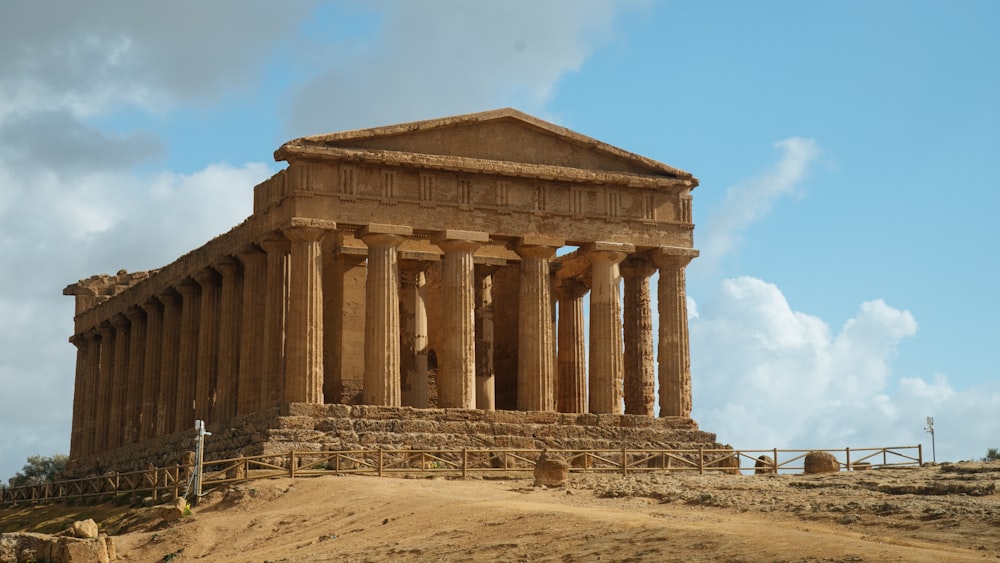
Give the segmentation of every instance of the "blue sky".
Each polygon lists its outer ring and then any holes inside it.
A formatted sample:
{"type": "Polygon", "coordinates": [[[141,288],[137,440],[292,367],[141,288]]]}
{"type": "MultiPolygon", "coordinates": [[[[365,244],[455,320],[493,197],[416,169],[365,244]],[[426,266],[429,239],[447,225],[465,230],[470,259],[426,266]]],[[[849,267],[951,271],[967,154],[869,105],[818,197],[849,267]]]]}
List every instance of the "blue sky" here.
{"type": "Polygon", "coordinates": [[[997,261],[993,247],[1000,238],[997,163],[1000,151],[1000,5],[995,2],[461,2],[302,2],[274,7],[262,2],[171,3],[155,6],[123,2],[9,3],[0,8],[0,263],[0,385],[0,478],[15,473],[28,455],[67,451],[73,376],[72,299],[61,295],[62,286],[96,273],[157,268],[233,226],[250,213],[252,186],[281,168],[270,155],[281,142],[299,136],[512,106],[590,136],[692,172],[702,181],[693,194],[699,259],[688,269],[696,420],[723,441],[742,448],[930,445],[923,417],[936,416],[938,459],[971,459],[1000,444],[1000,375],[991,352],[998,343],[997,261]]]}

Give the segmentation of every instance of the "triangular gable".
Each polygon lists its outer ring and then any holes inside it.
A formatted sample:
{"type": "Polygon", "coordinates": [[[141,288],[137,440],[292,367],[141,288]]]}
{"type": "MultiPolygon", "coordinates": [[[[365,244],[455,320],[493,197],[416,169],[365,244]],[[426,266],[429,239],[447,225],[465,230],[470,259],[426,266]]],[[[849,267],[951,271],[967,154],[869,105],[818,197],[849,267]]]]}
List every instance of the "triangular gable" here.
{"type": "Polygon", "coordinates": [[[589,170],[682,178],[692,178],[691,174],[544,121],[510,108],[389,126],[312,136],[290,141],[289,145],[390,151],[502,161],[540,165],[549,165],[589,170]]]}

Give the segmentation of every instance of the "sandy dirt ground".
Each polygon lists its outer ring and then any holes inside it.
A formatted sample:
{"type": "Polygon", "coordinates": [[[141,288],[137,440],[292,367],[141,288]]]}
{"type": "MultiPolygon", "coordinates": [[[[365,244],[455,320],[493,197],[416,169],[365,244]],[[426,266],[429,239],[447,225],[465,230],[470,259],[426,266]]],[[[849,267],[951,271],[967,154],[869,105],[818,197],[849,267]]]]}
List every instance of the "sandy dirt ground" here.
{"type": "Polygon", "coordinates": [[[904,469],[886,469],[822,475],[713,475],[649,473],[632,476],[572,474],[568,489],[532,488],[530,479],[505,480],[340,476],[252,481],[208,494],[191,515],[168,525],[159,520],[156,508],[135,509],[110,519],[104,529],[121,528],[114,541],[121,561],[226,561],[243,562],[396,561],[882,561],[932,562],[1000,560],[1000,464],[969,463],[904,469]]]}

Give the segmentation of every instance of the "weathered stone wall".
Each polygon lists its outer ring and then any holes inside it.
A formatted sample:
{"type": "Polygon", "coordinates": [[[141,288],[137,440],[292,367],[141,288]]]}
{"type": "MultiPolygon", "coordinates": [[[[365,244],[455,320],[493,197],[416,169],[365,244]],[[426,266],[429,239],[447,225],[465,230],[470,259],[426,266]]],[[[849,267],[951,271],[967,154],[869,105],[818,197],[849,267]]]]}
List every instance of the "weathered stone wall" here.
{"type": "MultiPolygon", "coordinates": [[[[422,409],[357,405],[321,405],[301,403],[238,418],[227,428],[208,428],[214,434],[205,439],[205,460],[214,460],[257,455],[277,455],[291,450],[312,451],[366,448],[407,449],[484,448],[616,449],[624,447],[665,449],[719,448],[715,434],[699,430],[695,422],[688,418],[654,418],[640,415],[596,414],[570,414],[549,412],[497,411],[457,409],[422,409]]],[[[114,454],[78,460],[69,468],[69,477],[100,474],[112,469],[122,472],[144,469],[150,466],[167,467],[183,462],[184,454],[194,448],[194,429],[189,433],[181,433],[120,448],[114,454]]]]}

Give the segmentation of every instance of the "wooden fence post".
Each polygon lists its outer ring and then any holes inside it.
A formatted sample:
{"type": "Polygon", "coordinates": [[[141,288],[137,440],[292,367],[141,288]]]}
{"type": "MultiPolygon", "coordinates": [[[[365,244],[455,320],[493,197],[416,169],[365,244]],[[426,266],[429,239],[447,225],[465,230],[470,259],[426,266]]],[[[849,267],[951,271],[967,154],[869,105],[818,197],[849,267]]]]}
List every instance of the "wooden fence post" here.
{"type": "Polygon", "coordinates": [[[917,449],[918,447],[918,462],[919,466],[923,466],[922,455],[922,444],[918,444],[917,449]]]}
{"type": "Polygon", "coordinates": [[[467,479],[468,463],[468,455],[467,448],[463,447],[462,452],[462,476],[463,480],[467,479]]]}
{"type": "Polygon", "coordinates": [[[852,467],[851,465],[850,448],[846,446],[845,450],[846,458],[846,466],[848,471],[850,471],[852,467]]]}
{"type": "Polygon", "coordinates": [[[291,450],[289,453],[289,477],[294,479],[295,475],[295,451],[291,450]]]}
{"type": "Polygon", "coordinates": [[[378,464],[377,475],[382,478],[383,474],[383,450],[380,446],[378,449],[378,464]]]}
{"type": "Polygon", "coordinates": [[[703,447],[699,447],[699,462],[698,464],[699,474],[704,474],[704,451],[703,447]]]}

